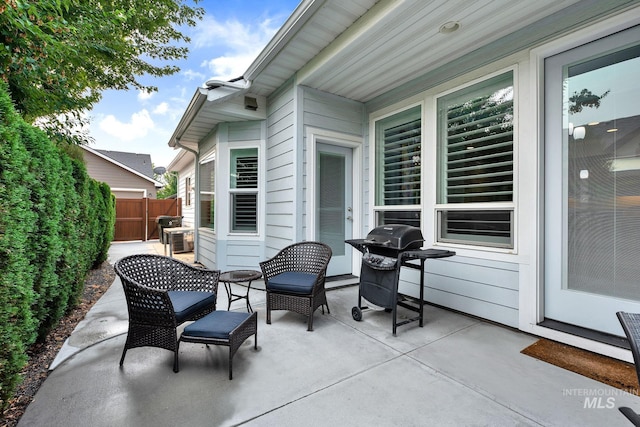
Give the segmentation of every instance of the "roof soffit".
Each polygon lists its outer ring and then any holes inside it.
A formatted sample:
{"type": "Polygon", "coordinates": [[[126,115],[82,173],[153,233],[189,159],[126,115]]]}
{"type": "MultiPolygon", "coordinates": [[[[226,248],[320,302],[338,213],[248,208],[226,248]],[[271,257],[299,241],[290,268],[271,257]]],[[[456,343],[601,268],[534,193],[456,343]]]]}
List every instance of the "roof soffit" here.
{"type": "MultiPolygon", "coordinates": [[[[489,59],[502,57],[546,39],[550,36],[574,28],[633,3],[629,0],[615,0],[608,2],[589,0],[538,0],[534,2],[515,2],[507,0],[486,1],[397,1],[377,4],[306,64],[297,74],[297,83],[361,102],[367,102],[428,73],[446,66],[475,52],[482,51],[483,57],[489,59]],[[439,33],[439,27],[449,21],[458,21],[461,26],[458,31],[448,34],[439,33]],[[497,52],[481,49],[493,45],[501,50],[497,52]]],[[[475,57],[474,61],[483,61],[482,57],[475,57]]],[[[313,31],[312,26],[304,31],[313,31]]]]}

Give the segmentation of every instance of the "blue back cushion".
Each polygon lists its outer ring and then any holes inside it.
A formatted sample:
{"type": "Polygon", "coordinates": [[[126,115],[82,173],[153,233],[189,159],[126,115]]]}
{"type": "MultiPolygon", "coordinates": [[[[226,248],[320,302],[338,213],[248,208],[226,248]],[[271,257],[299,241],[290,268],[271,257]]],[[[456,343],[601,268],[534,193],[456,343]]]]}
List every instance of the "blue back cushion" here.
{"type": "Polygon", "coordinates": [[[179,324],[192,319],[195,315],[216,304],[216,293],[196,291],[168,291],[167,293],[172,303],[175,312],[177,324],[179,324]]]}
{"type": "Polygon", "coordinates": [[[313,286],[318,276],[314,274],[299,272],[285,272],[277,275],[269,279],[268,278],[267,288],[271,290],[304,295],[308,295],[312,292],[313,286]]]}
{"type": "Polygon", "coordinates": [[[202,318],[184,328],[183,335],[187,336],[223,339],[229,339],[230,333],[249,317],[250,313],[224,311],[214,311],[202,318]]]}

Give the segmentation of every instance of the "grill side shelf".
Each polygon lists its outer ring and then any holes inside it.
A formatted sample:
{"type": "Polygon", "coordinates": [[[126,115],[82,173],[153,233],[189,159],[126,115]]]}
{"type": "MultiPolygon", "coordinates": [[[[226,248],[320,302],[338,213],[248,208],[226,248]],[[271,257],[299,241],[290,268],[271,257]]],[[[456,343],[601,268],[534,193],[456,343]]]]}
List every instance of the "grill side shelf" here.
{"type": "Polygon", "coordinates": [[[412,250],[400,252],[402,253],[400,255],[403,260],[425,259],[434,258],[441,258],[448,257],[456,255],[455,251],[436,249],[430,248],[428,249],[412,250]]]}
{"type": "Polygon", "coordinates": [[[345,240],[345,243],[349,244],[353,247],[359,251],[364,254],[366,252],[365,239],[351,239],[349,240],[345,240]]]}

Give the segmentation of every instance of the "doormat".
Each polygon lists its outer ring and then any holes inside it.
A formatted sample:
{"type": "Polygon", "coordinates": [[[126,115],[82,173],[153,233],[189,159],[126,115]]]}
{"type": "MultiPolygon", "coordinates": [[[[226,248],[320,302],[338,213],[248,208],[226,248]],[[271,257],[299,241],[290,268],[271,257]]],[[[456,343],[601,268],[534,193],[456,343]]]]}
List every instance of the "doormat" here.
{"type": "Polygon", "coordinates": [[[635,368],[633,364],[560,343],[545,339],[541,339],[520,352],[524,354],[606,384],[633,394],[638,395],[638,381],[635,368]]]}

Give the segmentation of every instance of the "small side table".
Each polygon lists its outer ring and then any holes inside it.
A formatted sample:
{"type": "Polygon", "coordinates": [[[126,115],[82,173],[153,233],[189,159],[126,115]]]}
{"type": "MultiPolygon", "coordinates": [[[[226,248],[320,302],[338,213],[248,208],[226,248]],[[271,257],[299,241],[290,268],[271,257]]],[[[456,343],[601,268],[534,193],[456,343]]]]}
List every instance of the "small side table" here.
{"type": "Polygon", "coordinates": [[[251,313],[254,312],[249,301],[249,295],[252,281],[260,279],[262,275],[261,271],[247,270],[235,270],[231,271],[223,272],[218,280],[224,283],[228,298],[228,311],[232,302],[242,299],[246,300],[247,311],[251,313]],[[232,283],[242,286],[246,283],[247,290],[246,295],[233,294],[231,287],[232,283]]]}

